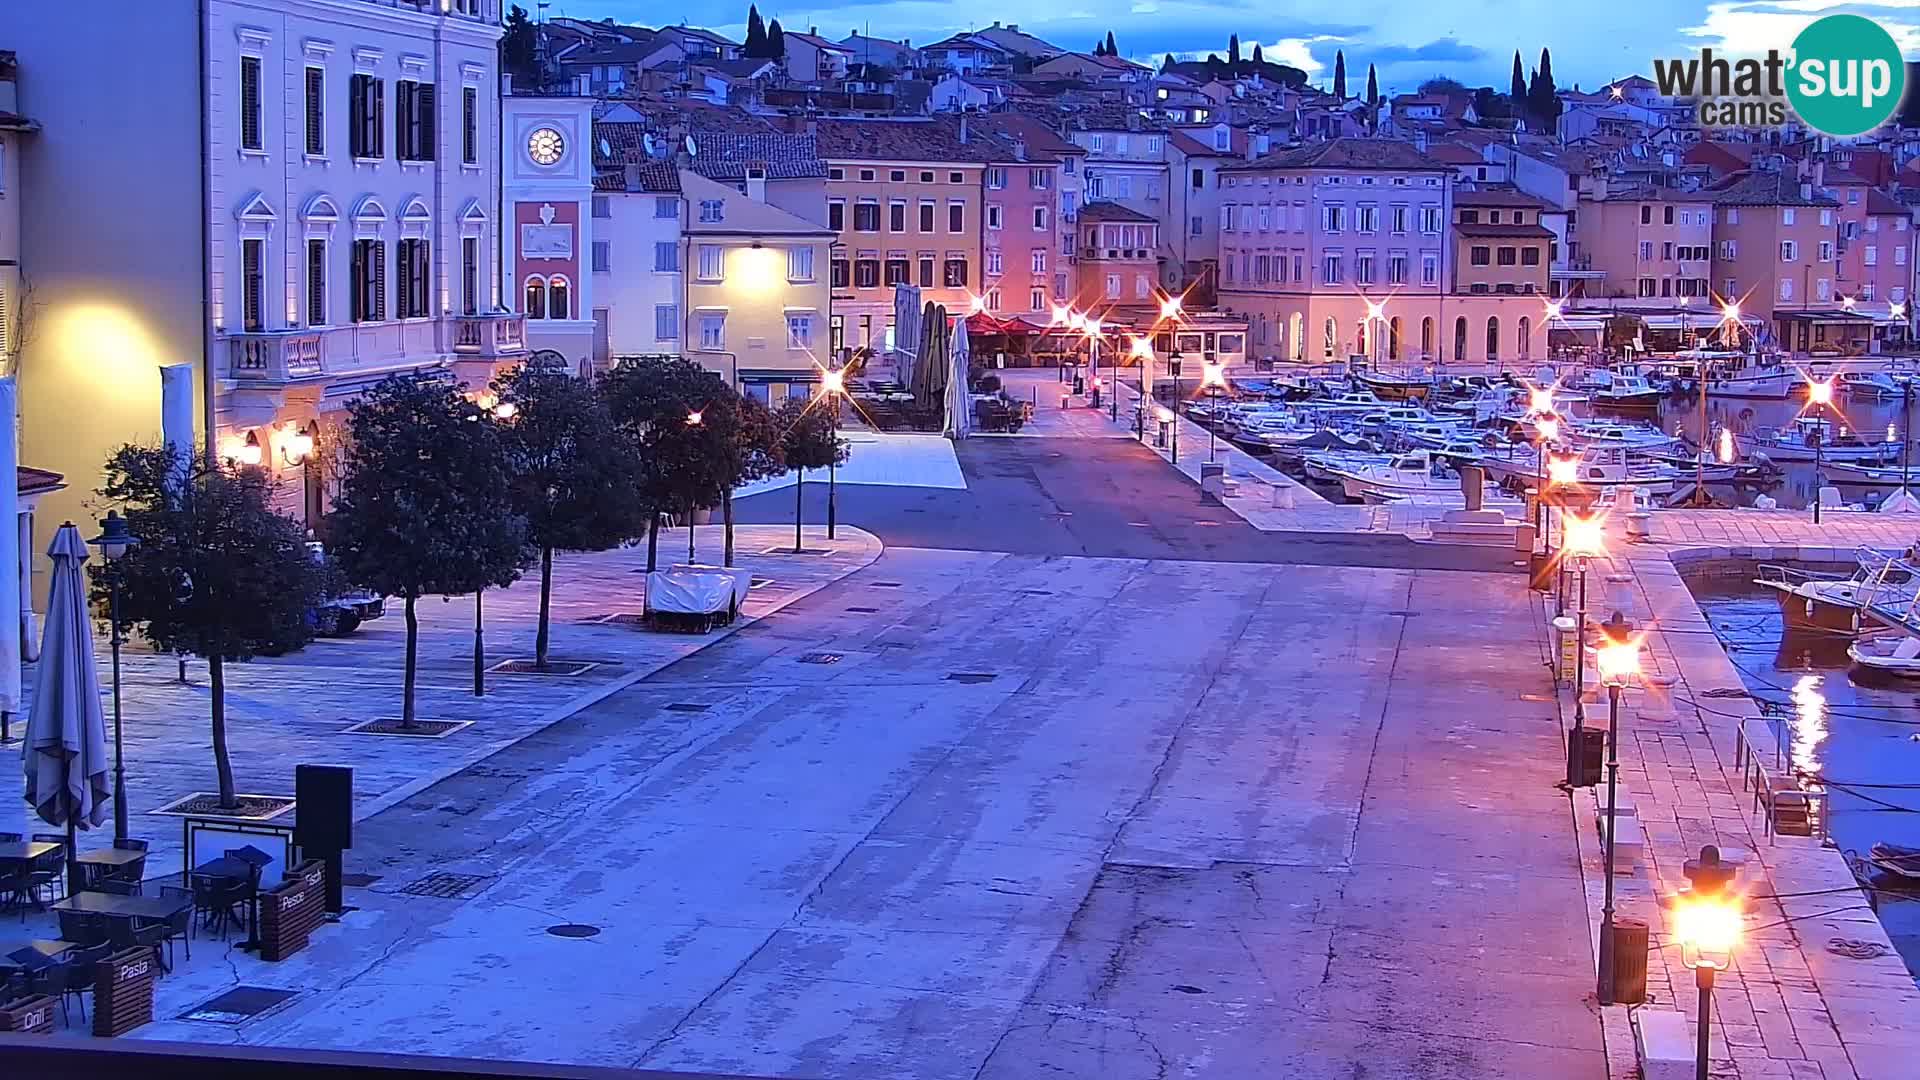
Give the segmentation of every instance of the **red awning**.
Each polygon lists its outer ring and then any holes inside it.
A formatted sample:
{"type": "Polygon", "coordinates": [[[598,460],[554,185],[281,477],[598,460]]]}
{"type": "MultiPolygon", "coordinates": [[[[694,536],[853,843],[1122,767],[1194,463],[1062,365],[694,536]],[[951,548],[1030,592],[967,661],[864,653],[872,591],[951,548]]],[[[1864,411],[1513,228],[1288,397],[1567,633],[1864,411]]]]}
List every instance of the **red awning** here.
{"type": "Polygon", "coordinates": [[[1013,337],[1024,337],[1040,333],[1043,329],[1017,316],[998,318],[985,311],[966,316],[966,325],[970,335],[1003,335],[1013,337]]]}

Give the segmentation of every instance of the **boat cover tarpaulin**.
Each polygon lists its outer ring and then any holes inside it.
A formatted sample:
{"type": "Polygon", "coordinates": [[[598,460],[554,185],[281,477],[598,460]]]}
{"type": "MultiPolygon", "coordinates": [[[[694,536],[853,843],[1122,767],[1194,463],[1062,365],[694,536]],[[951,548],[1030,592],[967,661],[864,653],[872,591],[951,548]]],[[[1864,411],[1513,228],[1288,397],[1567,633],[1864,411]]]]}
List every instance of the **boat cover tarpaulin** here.
{"type": "Polygon", "coordinates": [[[651,572],[647,575],[646,592],[646,607],[648,611],[695,615],[716,614],[730,609],[734,592],[734,580],[730,576],[714,573],[684,573],[671,571],[651,572]]]}

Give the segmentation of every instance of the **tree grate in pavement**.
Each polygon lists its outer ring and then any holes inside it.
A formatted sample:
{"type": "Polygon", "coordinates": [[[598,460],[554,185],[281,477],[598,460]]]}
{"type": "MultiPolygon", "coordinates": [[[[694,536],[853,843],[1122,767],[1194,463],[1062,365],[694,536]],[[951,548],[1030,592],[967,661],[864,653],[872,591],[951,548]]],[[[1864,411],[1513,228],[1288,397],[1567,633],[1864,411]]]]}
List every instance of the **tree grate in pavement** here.
{"type": "Polygon", "coordinates": [[[990,682],[997,678],[996,673],[972,672],[953,672],[946,675],[947,681],[969,684],[976,684],[990,682]]]}
{"type": "Polygon", "coordinates": [[[428,719],[415,718],[411,727],[405,726],[401,717],[384,717],[352,724],[342,729],[342,733],[410,738],[443,738],[471,726],[473,721],[428,719]]]}
{"type": "Polygon", "coordinates": [[[809,548],[802,548],[797,551],[792,547],[783,546],[764,549],[761,554],[766,556],[789,555],[809,555],[814,556],[831,554],[831,549],[809,548]]]}
{"type": "Polygon", "coordinates": [[[548,927],[546,931],[550,935],[566,938],[582,939],[597,936],[602,928],[588,924],[577,924],[567,923],[548,927]]]}
{"type": "Polygon", "coordinates": [[[464,899],[476,894],[494,879],[489,875],[478,875],[438,872],[427,875],[401,888],[399,893],[406,895],[445,899],[464,899]]]}
{"type": "MultiPolygon", "coordinates": [[[[544,670],[539,667],[533,658],[504,660],[487,669],[488,673],[548,677],[570,677],[580,675],[598,666],[595,662],[549,660],[544,670]]],[[[629,613],[616,613],[604,617],[602,621],[629,613]]]]}
{"type": "Polygon", "coordinates": [[[877,613],[880,609],[868,606],[849,606],[844,609],[846,612],[866,614],[871,613],[877,613]]]}
{"type": "Polygon", "coordinates": [[[815,652],[806,654],[798,658],[798,662],[803,663],[825,665],[836,664],[843,658],[842,654],[825,652],[815,652]]]}
{"type": "Polygon", "coordinates": [[[707,703],[673,702],[665,706],[666,710],[678,712],[703,712],[710,709],[711,705],[707,703]]]}
{"type": "Polygon", "coordinates": [[[239,985],[205,1002],[182,1015],[183,1019],[231,1025],[236,1025],[263,1015],[280,1007],[297,995],[298,991],[245,985],[239,985]]]}

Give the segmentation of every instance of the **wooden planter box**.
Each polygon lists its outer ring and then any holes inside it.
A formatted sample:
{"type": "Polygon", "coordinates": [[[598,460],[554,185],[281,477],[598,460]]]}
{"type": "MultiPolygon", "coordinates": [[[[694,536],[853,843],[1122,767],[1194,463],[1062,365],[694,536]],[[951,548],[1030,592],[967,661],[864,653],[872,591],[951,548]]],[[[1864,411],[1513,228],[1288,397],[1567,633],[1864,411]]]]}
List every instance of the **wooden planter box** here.
{"type": "Polygon", "coordinates": [[[267,961],[281,961],[306,947],[312,931],[324,921],[326,888],[324,863],[311,860],[293,871],[281,886],[261,893],[260,932],[261,941],[260,958],[267,961]]]}
{"type": "Polygon", "coordinates": [[[93,1035],[105,1037],[118,1036],[151,1021],[153,1017],[153,990],[158,971],[158,962],[151,948],[141,947],[124,950],[101,961],[95,967],[93,1035]]]}
{"type": "Polygon", "coordinates": [[[40,995],[17,1000],[0,1007],[0,1031],[22,1033],[47,1034],[53,1030],[54,1016],[58,1006],[56,999],[50,996],[40,995]]]}

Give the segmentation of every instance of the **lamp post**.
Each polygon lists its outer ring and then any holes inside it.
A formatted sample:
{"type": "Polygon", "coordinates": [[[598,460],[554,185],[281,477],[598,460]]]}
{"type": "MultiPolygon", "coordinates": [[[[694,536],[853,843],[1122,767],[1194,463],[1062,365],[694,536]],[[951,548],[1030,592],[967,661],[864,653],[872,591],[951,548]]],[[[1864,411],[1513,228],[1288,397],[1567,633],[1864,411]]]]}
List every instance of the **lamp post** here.
{"type": "Polygon", "coordinates": [[[823,392],[828,396],[832,429],[835,445],[834,452],[829,454],[829,501],[827,509],[827,537],[830,541],[835,538],[837,500],[837,440],[839,409],[839,396],[844,387],[844,374],[836,368],[822,372],[823,392]]]}
{"type": "Polygon", "coordinates": [[[1568,556],[1574,557],[1578,580],[1578,598],[1574,676],[1575,699],[1574,704],[1573,751],[1569,756],[1568,782],[1571,787],[1583,786],[1585,745],[1584,738],[1584,657],[1587,621],[1587,597],[1586,582],[1589,560],[1605,556],[1603,521],[1598,515],[1585,516],[1569,515],[1562,519],[1562,561],[1568,556]]]}
{"type": "Polygon", "coordinates": [[[91,542],[105,557],[108,565],[110,636],[115,755],[113,792],[115,840],[125,840],[128,836],[122,726],[121,651],[123,636],[119,615],[120,609],[121,574],[118,562],[137,541],[130,533],[125,519],[116,511],[110,510],[102,523],[102,533],[91,542]]]}
{"type": "Polygon", "coordinates": [[[1609,621],[1601,626],[1603,641],[1596,651],[1596,664],[1609,696],[1608,763],[1606,814],[1605,881],[1600,944],[1598,999],[1602,1005],[1613,1004],[1614,975],[1613,952],[1614,922],[1614,881],[1617,826],[1618,728],[1621,692],[1639,673],[1639,644],[1629,637],[1629,628],[1622,614],[1616,610],[1609,621]]]}
{"type": "Polygon", "coordinates": [[[1183,357],[1176,342],[1175,346],[1168,358],[1169,373],[1174,381],[1174,393],[1172,414],[1173,418],[1170,427],[1172,437],[1171,464],[1178,465],[1178,435],[1180,415],[1179,408],[1182,398],[1182,371],[1183,357]]]}
{"type": "MultiPolygon", "coordinates": [[[[1208,359],[1203,363],[1202,388],[1209,400],[1216,403],[1219,395],[1226,387],[1224,365],[1213,359],[1208,359]]],[[[1209,423],[1209,462],[1214,462],[1216,444],[1215,425],[1209,423]]]]}
{"type": "Polygon", "coordinates": [[[1702,848],[1699,860],[1687,860],[1684,870],[1692,885],[1675,900],[1672,914],[1674,938],[1682,945],[1682,964],[1694,970],[1698,995],[1696,1079],[1709,1080],[1711,1004],[1716,973],[1730,966],[1731,957],[1742,933],[1742,913],[1736,898],[1726,895],[1726,887],[1732,877],[1732,869],[1719,861],[1718,849],[1710,844],[1702,848]]]}
{"type": "Polygon", "coordinates": [[[1812,512],[1813,524],[1821,524],[1821,491],[1824,485],[1823,468],[1823,452],[1826,430],[1825,409],[1830,408],[1833,398],[1833,385],[1830,377],[1826,380],[1814,380],[1809,382],[1808,393],[1809,408],[1813,410],[1816,418],[1816,429],[1813,435],[1815,454],[1814,494],[1812,512]]]}
{"type": "Polygon", "coordinates": [[[1141,368],[1142,390],[1141,400],[1136,411],[1137,421],[1137,436],[1143,444],[1146,440],[1145,421],[1149,402],[1154,400],[1154,388],[1151,368],[1153,357],[1152,343],[1149,337],[1137,335],[1132,339],[1131,352],[1139,361],[1141,368]]]}
{"type": "MultiPolygon", "coordinates": [[[[1559,458],[1549,456],[1547,462],[1547,491],[1557,487],[1570,487],[1578,482],[1578,458],[1559,458]]],[[[1556,609],[1556,617],[1566,613],[1567,569],[1564,556],[1567,543],[1569,523],[1568,516],[1563,506],[1561,517],[1562,556],[1559,560],[1559,576],[1556,609]]]]}
{"type": "MultiPolygon", "coordinates": [[[[694,513],[695,509],[690,502],[687,522],[688,536],[688,561],[690,565],[696,562],[695,551],[695,530],[694,513]]],[[[702,411],[691,409],[684,420],[688,428],[693,429],[699,428],[703,420],[702,411]]]]}

